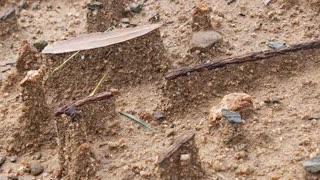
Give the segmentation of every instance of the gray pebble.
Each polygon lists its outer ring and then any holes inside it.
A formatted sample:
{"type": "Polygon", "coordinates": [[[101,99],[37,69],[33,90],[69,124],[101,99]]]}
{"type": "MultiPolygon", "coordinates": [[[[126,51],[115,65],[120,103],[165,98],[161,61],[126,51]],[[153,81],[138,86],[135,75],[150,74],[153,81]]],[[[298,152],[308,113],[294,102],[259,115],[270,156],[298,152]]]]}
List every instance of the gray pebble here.
{"type": "Polygon", "coordinates": [[[307,119],[310,120],[319,120],[320,118],[320,116],[318,115],[312,115],[307,119]]]}
{"type": "Polygon", "coordinates": [[[267,46],[273,49],[279,49],[286,46],[286,43],[284,42],[267,42],[267,46]]]}
{"type": "Polygon", "coordinates": [[[161,121],[165,119],[166,117],[163,113],[163,112],[158,111],[153,114],[154,119],[159,121],[160,120],[161,121]]]}
{"type": "Polygon", "coordinates": [[[94,1],[96,2],[90,2],[87,6],[88,9],[92,11],[96,9],[102,9],[103,8],[103,4],[100,2],[94,1]]]}
{"type": "Polygon", "coordinates": [[[311,159],[307,160],[306,159],[303,163],[304,169],[309,172],[313,173],[317,173],[320,172],[320,156],[317,156],[311,159]]]}
{"type": "Polygon", "coordinates": [[[48,44],[48,42],[43,40],[36,42],[32,45],[37,49],[40,53],[48,44]]]}
{"type": "Polygon", "coordinates": [[[33,176],[36,176],[41,174],[44,170],[44,168],[41,164],[37,163],[32,163],[30,166],[30,171],[33,176]]]}
{"type": "Polygon", "coordinates": [[[17,160],[17,156],[15,155],[10,157],[9,156],[9,161],[13,163],[15,163],[17,160]]]}
{"type": "Polygon", "coordinates": [[[136,3],[138,4],[134,4],[130,5],[130,10],[135,13],[140,13],[142,9],[143,4],[136,3]]]}
{"type": "Polygon", "coordinates": [[[125,24],[130,24],[130,19],[128,18],[123,18],[122,17],[121,22],[125,24]]]}
{"type": "Polygon", "coordinates": [[[243,121],[239,112],[227,110],[228,109],[222,109],[221,112],[224,117],[231,123],[242,123],[243,121]]]}
{"type": "Polygon", "coordinates": [[[222,40],[222,36],[217,32],[213,31],[201,31],[197,32],[194,32],[192,36],[191,43],[191,50],[202,50],[210,48],[214,45],[222,40]]]}

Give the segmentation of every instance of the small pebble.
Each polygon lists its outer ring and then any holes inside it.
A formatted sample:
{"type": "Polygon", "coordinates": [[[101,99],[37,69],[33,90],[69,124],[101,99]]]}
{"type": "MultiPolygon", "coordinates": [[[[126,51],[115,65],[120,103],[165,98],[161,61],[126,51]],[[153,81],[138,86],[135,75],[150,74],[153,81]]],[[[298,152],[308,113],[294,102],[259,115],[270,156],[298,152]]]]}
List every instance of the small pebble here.
{"type": "Polygon", "coordinates": [[[305,170],[312,173],[316,173],[320,172],[320,156],[317,156],[311,159],[307,160],[306,159],[303,163],[303,166],[305,170]]]}
{"type": "Polygon", "coordinates": [[[273,49],[278,49],[282,48],[286,46],[286,43],[284,42],[267,42],[267,46],[273,49]]]}
{"type": "Polygon", "coordinates": [[[180,159],[182,161],[186,161],[190,160],[190,154],[181,154],[180,159]]]}
{"type": "Polygon", "coordinates": [[[32,45],[40,52],[48,45],[48,42],[43,40],[41,41],[36,42],[32,45]]]}
{"type": "Polygon", "coordinates": [[[125,24],[130,24],[130,19],[128,18],[123,18],[122,17],[121,22],[125,24]]]}
{"type": "Polygon", "coordinates": [[[155,120],[159,121],[160,120],[161,121],[165,119],[166,117],[163,112],[158,111],[154,113],[153,116],[155,120]]]}
{"type": "Polygon", "coordinates": [[[254,170],[248,166],[246,165],[241,164],[241,166],[240,164],[237,170],[237,174],[240,175],[250,175],[254,173],[254,170]]]}
{"type": "Polygon", "coordinates": [[[310,115],[312,116],[308,117],[308,120],[319,120],[320,118],[320,116],[318,115],[310,115]]]}
{"type": "Polygon", "coordinates": [[[213,31],[199,31],[201,32],[197,32],[193,33],[191,40],[191,50],[202,50],[210,48],[214,45],[222,40],[222,36],[217,32],[213,31]]]}
{"type": "Polygon", "coordinates": [[[130,6],[130,10],[135,13],[140,13],[142,9],[143,4],[141,4],[137,3],[136,5],[136,3],[131,5],[130,6]]]}
{"type": "Polygon", "coordinates": [[[265,100],[264,103],[271,104],[269,103],[276,104],[280,104],[281,102],[281,98],[279,97],[272,97],[272,98],[265,100]]]}
{"type": "Polygon", "coordinates": [[[91,2],[87,4],[87,8],[92,11],[96,9],[102,9],[103,8],[103,4],[101,2],[95,1],[96,2],[91,2]]]}
{"type": "Polygon", "coordinates": [[[9,96],[9,93],[4,93],[3,96],[5,98],[9,96]]]}
{"type": "Polygon", "coordinates": [[[242,123],[243,121],[239,112],[227,110],[228,109],[222,109],[221,112],[224,117],[231,123],[242,123]]]}
{"type": "Polygon", "coordinates": [[[175,135],[175,129],[171,128],[172,129],[167,129],[165,135],[166,133],[167,138],[168,137],[175,135]]]}
{"type": "Polygon", "coordinates": [[[37,163],[34,163],[30,165],[30,171],[33,176],[36,176],[41,174],[44,170],[44,168],[41,164],[37,163]]]}
{"type": "Polygon", "coordinates": [[[35,154],[33,159],[37,160],[41,159],[42,156],[40,152],[39,152],[35,154]]]}
{"type": "Polygon", "coordinates": [[[13,163],[15,163],[17,159],[17,156],[16,155],[14,156],[9,157],[9,161],[13,163]]]}
{"type": "Polygon", "coordinates": [[[0,167],[4,164],[6,160],[6,156],[2,156],[1,154],[0,159],[0,167]]]}
{"type": "Polygon", "coordinates": [[[114,150],[118,148],[120,146],[118,142],[109,142],[108,147],[110,150],[114,150]]]}
{"type": "Polygon", "coordinates": [[[251,33],[251,37],[256,38],[257,36],[257,34],[255,33],[251,33]]]}

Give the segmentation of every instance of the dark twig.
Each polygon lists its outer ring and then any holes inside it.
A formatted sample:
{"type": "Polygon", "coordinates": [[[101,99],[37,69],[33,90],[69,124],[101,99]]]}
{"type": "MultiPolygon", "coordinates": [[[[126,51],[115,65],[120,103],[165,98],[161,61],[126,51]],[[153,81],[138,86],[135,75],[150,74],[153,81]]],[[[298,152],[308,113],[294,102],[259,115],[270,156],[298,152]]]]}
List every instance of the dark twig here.
{"type": "Polygon", "coordinates": [[[74,109],[74,107],[76,108],[81,106],[85,104],[91,103],[93,102],[102,100],[107,99],[113,96],[115,94],[112,92],[102,92],[104,93],[100,93],[94,96],[89,96],[74,102],[68,105],[66,105],[57,109],[55,112],[55,116],[59,116],[63,114],[67,114],[67,115],[71,114],[72,115],[73,113],[68,111],[70,111],[70,109],[74,109]]]}
{"type": "Polygon", "coordinates": [[[230,64],[239,64],[247,62],[252,62],[260,60],[266,59],[284,54],[286,53],[300,51],[300,50],[304,50],[320,48],[320,40],[315,40],[317,41],[311,41],[293,45],[281,49],[271,50],[262,51],[250,53],[243,55],[224,59],[210,62],[193,66],[180,69],[168,73],[165,77],[167,79],[174,79],[180,76],[183,76],[193,72],[197,72],[202,71],[206,69],[214,69],[223,67],[230,64]]]}
{"type": "Polygon", "coordinates": [[[167,150],[161,154],[158,158],[158,159],[157,163],[161,163],[162,162],[166,159],[168,158],[175,152],[183,145],[193,138],[194,138],[195,134],[194,132],[187,132],[187,133],[180,135],[182,136],[177,137],[177,138],[174,144],[167,150]]]}

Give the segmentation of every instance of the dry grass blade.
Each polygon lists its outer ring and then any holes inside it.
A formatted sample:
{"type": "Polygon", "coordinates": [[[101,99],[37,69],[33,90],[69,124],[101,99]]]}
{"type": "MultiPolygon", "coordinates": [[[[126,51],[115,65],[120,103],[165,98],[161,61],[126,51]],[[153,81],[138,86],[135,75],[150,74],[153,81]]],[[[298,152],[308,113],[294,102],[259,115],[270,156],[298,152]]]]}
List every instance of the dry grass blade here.
{"type": "Polygon", "coordinates": [[[72,55],[60,65],[58,67],[53,70],[53,73],[58,70],[62,68],[65,64],[78,54],[80,51],[78,51],[72,55]]]}
{"type": "Polygon", "coordinates": [[[97,91],[101,85],[102,83],[105,79],[107,74],[104,74],[102,78],[100,80],[95,88],[89,96],[94,96],[97,91]]]}
{"type": "Polygon", "coordinates": [[[43,53],[51,54],[55,54],[75,51],[92,49],[106,46],[115,44],[129,40],[146,34],[160,27],[162,25],[158,24],[154,24],[150,25],[140,26],[134,28],[130,28],[117,30],[108,32],[100,33],[96,33],[88,34],[62,41],[54,43],[54,44],[46,46],[42,52],[43,53]]]}
{"type": "Polygon", "coordinates": [[[123,112],[120,112],[118,113],[126,117],[127,117],[135,122],[139,124],[145,128],[149,130],[153,130],[153,128],[152,128],[146,123],[135,116],[131,114],[123,112]]]}

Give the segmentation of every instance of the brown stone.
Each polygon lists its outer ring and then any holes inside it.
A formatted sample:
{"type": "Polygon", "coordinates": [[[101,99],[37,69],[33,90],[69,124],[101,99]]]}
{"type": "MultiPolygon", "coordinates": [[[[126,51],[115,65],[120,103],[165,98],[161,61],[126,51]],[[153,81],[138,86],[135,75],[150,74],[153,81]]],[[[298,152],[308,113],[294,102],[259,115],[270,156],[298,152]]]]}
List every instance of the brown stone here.
{"type": "Polygon", "coordinates": [[[193,14],[192,30],[195,31],[205,31],[212,30],[213,28],[211,22],[210,16],[211,8],[210,8],[205,4],[201,4],[197,6],[196,6],[195,10],[193,14]]]}
{"type": "Polygon", "coordinates": [[[200,32],[195,32],[192,34],[191,45],[191,49],[192,51],[197,50],[204,51],[202,50],[207,50],[212,47],[216,44],[222,40],[222,36],[218,33],[214,31],[198,31],[200,32]]]}

